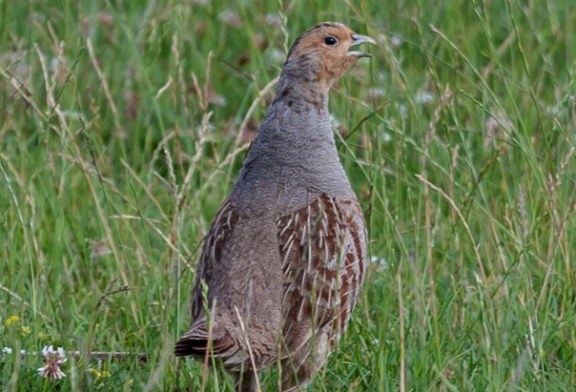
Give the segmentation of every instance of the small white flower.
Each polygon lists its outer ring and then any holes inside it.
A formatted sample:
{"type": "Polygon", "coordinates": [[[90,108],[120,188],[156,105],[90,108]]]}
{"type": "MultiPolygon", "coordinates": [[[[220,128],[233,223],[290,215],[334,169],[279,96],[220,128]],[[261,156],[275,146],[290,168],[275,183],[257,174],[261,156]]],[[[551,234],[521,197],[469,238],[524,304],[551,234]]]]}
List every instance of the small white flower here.
{"type": "Polygon", "coordinates": [[[386,96],[386,92],[383,88],[373,87],[374,88],[369,88],[366,92],[366,99],[369,100],[376,100],[382,98],[386,96]]]}
{"type": "Polygon", "coordinates": [[[8,347],[3,347],[2,349],[2,353],[5,354],[11,354],[13,352],[12,348],[8,347]]]}
{"type": "Polygon", "coordinates": [[[484,140],[484,147],[495,146],[500,142],[504,141],[504,142],[508,139],[509,135],[513,128],[513,124],[504,113],[497,113],[492,115],[486,120],[484,125],[486,132],[486,136],[484,140]]]}
{"type": "Polygon", "coordinates": [[[270,48],[272,49],[267,50],[265,55],[267,59],[268,62],[274,64],[281,64],[285,61],[286,55],[286,53],[281,50],[274,48],[270,48]]]}
{"type": "Polygon", "coordinates": [[[45,362],[45,366],[37,369],[38,374],[43,377],[55,379],[60,379],[67,376],[65,374],[61,369],[60,366],[67,361],[64,349],[62,347],[58,347],[55,351],[53,346],[51,345],[49,346],[45,346],[42,350],[42,354],[45,362]]]}
{"type": "Polygon", "coordinates": [[[66,360],[65,350],[62,347],[58,347],[57,352],[60,358],[62,358],[65,362],[66,360]]]}
{"type": "Polygon", "coordinates": [[[509,132],[513,129],[513,124],[508,118],[508,117],[502,114],[496,114],[498,115],[491,116],[487,119],[485,123],[485,127],[487,130],[493,137],[496,132],[497,134],[497,129],[502,128],[504,131],[509,132]]]}
{"type": "Polygon", "coordinates": [[[562,110],[560,105],[548,105],[550,106],[546,106],[545,109],[546,113],[553,116],[556,116],[560,114],[562,110]]]}
{"type": "Polygon", "coordinates": [[[282,25],[282,19],[280,15],[276,13],[270,13],[265,16],[265,21],[268,25],[276,27],[281,27],[282,25]]]}
{"type": "Polygon", "coordinates": [[[371,263],[382,267],[386,270],[389,266],[389,264],[387,260],[383,257],[381,257],[373,255],[370,260],[371,263]]]}
{"type": "Polygon", "coordinates": [[[92,244],[91,248],[90,257],[92,259],[96,259],[102,257],[108,256],[108,255],[112,254],[112,251],[105,241],[97,240],[99,241],[93,241],[92,244]]]}
{"type": "Polygon", "coordinates": [[[400,117],[404,119],[408,117],[409,112],[407,106],[403,104],[399,103],[395,103],[394,106],[397,110],[400,116],[400,117]]]}
{"type": "Polygon", "coordinates": [[[415,102],[419,104],[427,104],[433,102],[435,99],[435,95],[432,93],[428,91],[423,90],[418,92],[415,97],[415,102]]]}
{"type": "Polygon", "coordinates": [[[41,354],[45,357],[54,352],[53,347],[52,345],[48,346],[44,346],[41,352],[43,353],[41,354]]]}
{"type": "Polygon", "coordinates": [[[401,46],[403,44],[404,40],[401,36],[397,35],[393,35],[390,40],[392,46],[396,48],[401,46]]]}
{"type": "Polygon", "coordinates": [[[41,376],[46,378],[59,379],[66,377],[65,373],[60,369],[59,365],[49,364],[47,365],[37,369],[38,374],[41,376]]]}
{"type": "Polygon", "coordinates": [[[388,143],[392,141],[393,139],[392,134],[388,133],[390,132],[382,132],[381,135],[381,139],[384,143],[388,143]]]}
{"type": "Polygon", "coordinates": [[[64,60],[61,58],[55,57],[54,59],[53,57],[50,63],[50,71],[54,73],[59,71],[62,66],[63,68],[64,64],[64,60]]]}
{"type": "Polygon", "coordinates": [[[238,28],[242,27],[242,20],[238,13],[230,9],[225,9],[218,15],[218,19],[223,23],[230,26],[238,28]]]}

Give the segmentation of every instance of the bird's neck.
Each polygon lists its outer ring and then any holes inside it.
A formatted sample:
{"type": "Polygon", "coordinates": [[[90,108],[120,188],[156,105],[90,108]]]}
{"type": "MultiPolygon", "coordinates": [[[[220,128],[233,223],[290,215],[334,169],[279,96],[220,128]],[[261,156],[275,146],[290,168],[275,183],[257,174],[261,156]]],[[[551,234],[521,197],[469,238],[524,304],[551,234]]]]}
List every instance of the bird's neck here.
{"type": "Polygon", "coordinates": [[[309,156],[313,150],[330,156],[337,157],[332,126],[328,107],[329,103],[328,90],[310,81],[306,82],[299,80],[281,78],[276,90],[276,95],[263,122],[256,142],[265,141],[267,145],[274,146],[275,149],[285,149],[296,155],[302,154],[302,159],[311,160],[317,155],[309,156]]]}
{"type": "Polygon", "coordinates": [[[324,109],[328,113],[328,96],[332,81],[320,77],[318,73],[314,71],[311,67],[292,62],[287,62],[284,67],[280,76],[276,89],[276,99],[280,99],[283,97],[290,97],[303,102],[307,102],[324,109]]]}
{"type": "Polygon", "coordinates": [[[335,144],[334,135],[328,110],[328,91],[302,84],[281,79],[277,89],[276,97],[270,107],[246,159],[236,187],[237,199],[248,200],[277,200],[279,205],[301,205],[311,196],[322,193],[354,196],[340,161],[335,144]],[[265,189],[256,184],[265,184],[265,189]]]}

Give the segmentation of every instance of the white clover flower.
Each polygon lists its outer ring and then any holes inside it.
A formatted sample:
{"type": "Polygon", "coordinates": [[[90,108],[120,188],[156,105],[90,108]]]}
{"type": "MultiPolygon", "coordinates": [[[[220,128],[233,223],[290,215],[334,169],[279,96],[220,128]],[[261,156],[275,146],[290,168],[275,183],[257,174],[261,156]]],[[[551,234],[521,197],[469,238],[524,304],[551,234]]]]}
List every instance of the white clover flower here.
{"type": "Polygon", "coordinates": [[[42,354],[45,362],[45,366],[37,369],[38,374],[43,377],[55,379],[60,379],[67,376],[65,374],[61,369],[60,366],[67,361],[64,349],[62,347],[58,347],[55,351],[53,346],[51,345],[49,346],[45,346],[42,350],[42,354]]]}
{"type": "Polygon", "coordinates": [[[400,47],[404,42],[404,38],[398,35],[392,35],[391,39],[390,40],[392,46],[396,48],[400,47]]]}
{"type": "Polygon", "coordinates": [[[266,51],[265,55],[267,59],[268,62],[274,64],[281,64],[285,61],[286,53],[281,50],[275,48],[271,48],[266,51]]]}
{"type": "Polygon", "coordinates": [[[371,263],[379,266],[385,269],[387,269],[389,266],[389,262],[383,257],[372,255],[370,261],[371,263]]]}
{"type": "Polygon", "coordinates": [[[279,14],[275,13],[268,13],[265,17],[265,23],[271,26],[278,27],[278,28],[282,26],[282,18],[279,14]]]}
{"type": "Polygon", "coordinates": [[[415,96],[415,102],[419,104],[423,104],[423,105],[431,103],[435,100],[435,96],[432,92],[424,90],[420,90],[415,96]]]}
{"type": "Polygon", "coordinates": [[[393,135],[388,132],[385,131],[381,133],[381,139],[384,143],[388,143],[392,141],[393,139],[393,135]]]}

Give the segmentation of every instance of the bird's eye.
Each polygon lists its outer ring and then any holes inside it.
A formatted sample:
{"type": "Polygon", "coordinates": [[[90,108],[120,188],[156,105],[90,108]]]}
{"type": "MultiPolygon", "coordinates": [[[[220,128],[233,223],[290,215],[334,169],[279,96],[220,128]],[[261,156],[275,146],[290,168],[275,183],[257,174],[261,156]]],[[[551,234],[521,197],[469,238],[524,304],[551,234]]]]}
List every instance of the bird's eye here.
{"type": "Polygon", "coordinates": [[[324,40],[325,44],[332,46],[338,43],[338,41],[336,37],[332,36],[326,36],[324,40]]]}

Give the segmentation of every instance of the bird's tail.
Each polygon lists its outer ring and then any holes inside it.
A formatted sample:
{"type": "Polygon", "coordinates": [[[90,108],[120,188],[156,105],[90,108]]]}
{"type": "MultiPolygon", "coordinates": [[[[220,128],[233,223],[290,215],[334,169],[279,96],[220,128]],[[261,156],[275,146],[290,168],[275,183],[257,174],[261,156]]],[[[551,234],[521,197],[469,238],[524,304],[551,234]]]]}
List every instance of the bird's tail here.
{"type": "Polygon", "coordinates": [[[238,350],[237,344],[226,331],[221,329],[215,324],[209,330],[205,319],[200,319],[194,323],[189,331],[177,340],[174,351],[176,356],[185,356],[206,357],[206,355],[225,358],[230,356],[238,350]]]}

